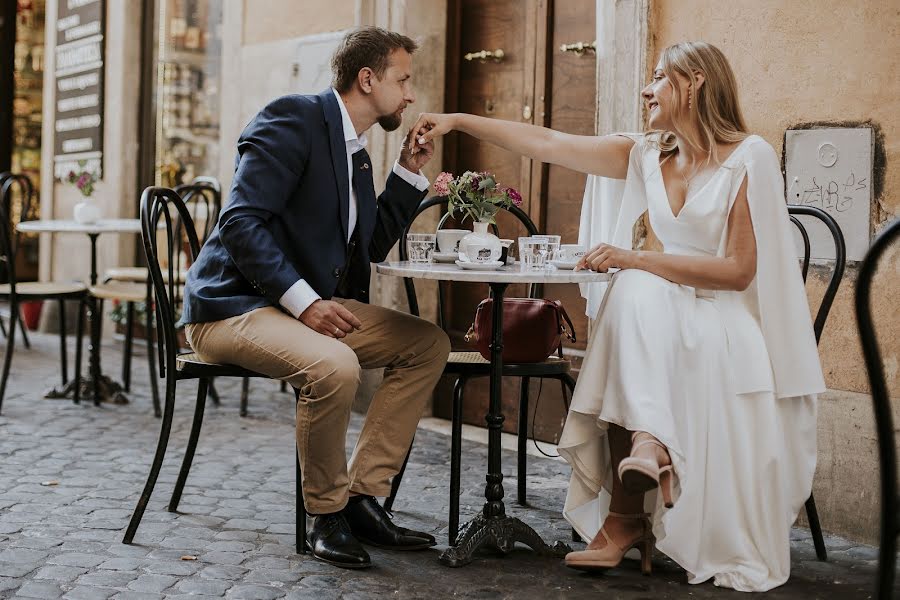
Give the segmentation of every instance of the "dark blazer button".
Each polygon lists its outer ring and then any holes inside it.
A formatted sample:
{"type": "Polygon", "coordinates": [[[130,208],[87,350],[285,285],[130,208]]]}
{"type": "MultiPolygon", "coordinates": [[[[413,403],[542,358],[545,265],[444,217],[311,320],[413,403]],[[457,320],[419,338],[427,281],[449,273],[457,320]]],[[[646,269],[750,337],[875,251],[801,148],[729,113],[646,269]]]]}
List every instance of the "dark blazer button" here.
{"type": "Polygon", "coordinates": [[[341,269],[339,268],[335,268],[332,273],[335,278],[339,278],[341,274],[341,269]]]}

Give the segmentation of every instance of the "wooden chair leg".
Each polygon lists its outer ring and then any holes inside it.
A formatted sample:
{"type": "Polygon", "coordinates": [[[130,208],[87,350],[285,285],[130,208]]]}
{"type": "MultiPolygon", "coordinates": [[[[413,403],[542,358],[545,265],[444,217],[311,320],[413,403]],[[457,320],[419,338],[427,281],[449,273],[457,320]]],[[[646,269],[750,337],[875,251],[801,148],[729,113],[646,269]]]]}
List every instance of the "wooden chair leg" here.
{"type": "Polygon", "coordinates": [[[287,385],[286,381],[282,380],[280,386],[280,390],[282,393],[286,393],[287,391],[287,385]]]}
{"type": "MultiPolygon", "coordinates": [[[[19,329],[22,335],[24,347],[28,349],[32,348],[30,342],[21,312],[17,312],[17,318],[19,326],[19,329]]],[[[19,305],[19,311],[21,311],[21,305],[19,305]]]]}
{"type": "Polygon", "coordinates": [[[298,554],[306,554],[307,550],[306,538],[307,538],[306,524],[307,516],[303,495],[302,482],[302,475],[299,457],[299,450],[295,444],[295,488],[297,508],[295,535],[296,545],[296,550],[298,554]]]}
{"type": "Polygon", "coordinates": [[[210,377],[209,382],[209,393],[208,391],[209,398],[215,406],[220,406],[221,402],[219,394],[214,384],[215,379],[210,377]]]}
{"type": "Polygon", "coordinates": [[[527,427],[528,421],[529,399],[529,391],[530,377],[522,377],[520,387],[520,396],[518,420],[517,449],[517,503],[522,506],[527,505],[526,495],[527,473],[527,448],[528,432],[527,427]]]}
{"type": "Polygon", "coordinates": [[[95,406],[99,406],[101,401],[100,392],[100,358],[102,355],[101,346],[102,330],[103,300],[99,298],[94,298],[91,320],[91,344],[93,348],[92,353],[97,357],[95,361],[91,359],[91,376],[93,391],[93,402],[95,406]]]}
{"type": "Polygon", "coordinates": [[[386,511],[391,511],[404,475],[411,453],[414,442],[414,438],[408,450],[405,458],[400,470],[394,477],[392,480],[390,496],[385,501],[383,506],[386,511]]]}
{"type": "MultiPolygon", "coordinates": [[[[126,314],[125,335],[122,368],[122,375],[123,387],[126,392],[130,392],[131,374],[131,366],[135,310],[133,302],[126,302],[126,314]]],[[[148,329],[147,335],[152,334],[148,329]]]]}
{"type": "Polygon", "coordinates": [[[156,344],[162,344],[161,337],[154,345],[154,335],[162,336],[154,326],[156,313],[153,309],[153,296],[151,284],[148,279],[147,298],[145,302],[145,329],[147,333],[146,337],[149,373],[154,414],[158,419],[162,413],[160,404],[158,384],[158,379],[156,367],[157,353],[157,348],[156,344]]]}
{"type": "Polygon", "coordinates": [[[183,459],[182,464],[168,507],[168,512],[176,512],[192,463],[201,429],[208,390],[208,379],[204,378],[199,380],[194,416],[188,442],[183,459]]]}
{"type": "Polygon", "coordinates": [[[68,382],[67,355],[66,332],[66,305],[64,299],[58,299],[59,321],[58,323],[60,331],[60,352],[62,385],[65,386],[68,382]]]}
{"type": "Polygon", "coordinates": [[[815,503],[812,493],[807,500],[805,506],[812,536],[817,556],[820,561],[827,561],[827,553],[815,503]]]}
{"type": "Polygon", "coordinates": [[[0,319],[0,333],[3,337],[7,337],[7,332],[6,327],[1,317],[0,319]]]}
{"type": "Polygon", "coordinates": [[[161,427],[156,450],[148,477],[125,533],[122,543],[131,544],[139,526],[156,483],[165,455],[170,433],[174,408],[176,388],[176,373],[168,373],[166,380],[165,404],[161,422],[161,427]]]}
{"type": "Polygon", "coordinates": [[[18,311],[17,303],[11,299],[10,310],[10,319],[9,328],[7,334],[7,344],[3,367],[2,376],[0,376],[0,411],[2,411],[2,405],[4,397],[8,378],[11,366],[11,362],[14,348],[15,332],[16,318],[18,311]]]}
{"type": "Polygon", "coordinates": [[[455,545],[459,530],[461,462],[462,409],[464,389],[467,379],[461,376],[454,385],[451,431],[451,471],[450,494],[450,508],[448,534],[448,545],[455,545]]]}

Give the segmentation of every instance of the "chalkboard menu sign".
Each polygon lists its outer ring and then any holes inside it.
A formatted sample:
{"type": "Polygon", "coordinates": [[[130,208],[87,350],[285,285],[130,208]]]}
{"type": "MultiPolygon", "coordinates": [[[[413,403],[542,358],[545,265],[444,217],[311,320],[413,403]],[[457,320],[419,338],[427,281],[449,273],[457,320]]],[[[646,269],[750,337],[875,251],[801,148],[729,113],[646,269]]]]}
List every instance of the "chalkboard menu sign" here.
{"type": "Polygon", "coordinates": [[[55,117],[54,174],[57,179],[64,179],[70,170],[78,170],[80,162],[98,177],[102,177],[104,44],[105,22],[105,0],[57,0],[55,67],[56,102],[55,117]]]}

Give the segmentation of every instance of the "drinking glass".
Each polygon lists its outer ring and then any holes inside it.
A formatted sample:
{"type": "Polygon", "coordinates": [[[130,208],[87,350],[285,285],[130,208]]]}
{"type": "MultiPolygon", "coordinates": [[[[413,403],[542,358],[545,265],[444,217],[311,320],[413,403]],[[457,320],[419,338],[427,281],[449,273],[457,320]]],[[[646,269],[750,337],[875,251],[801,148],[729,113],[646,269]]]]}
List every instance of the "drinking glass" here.
{"type": "Polygon", "coordinates": [[[546,239],[534,237],[521,237],[518,239],[519,249],[519,254],[521,266],[521,270],[542,270],[546,268],[547,264],[549,248],[549,244],[546,239]]]}
{"type": "Polygon", "coordinates": [[[435,249],[436,237],[434,233],[409,233],[406,240],[407,246],[407,252],[410,262],[415,263],[431,263],[433,259],[433,254],[435,249]]]}
{"type": "Polygon", "coordinates": [[[548,253],[547,258],[549,260],[557,258],[559,251],[561,239],[560,235],[541,234],[532,236],[533,238],[546,240],[548,244],[548,253]]]}

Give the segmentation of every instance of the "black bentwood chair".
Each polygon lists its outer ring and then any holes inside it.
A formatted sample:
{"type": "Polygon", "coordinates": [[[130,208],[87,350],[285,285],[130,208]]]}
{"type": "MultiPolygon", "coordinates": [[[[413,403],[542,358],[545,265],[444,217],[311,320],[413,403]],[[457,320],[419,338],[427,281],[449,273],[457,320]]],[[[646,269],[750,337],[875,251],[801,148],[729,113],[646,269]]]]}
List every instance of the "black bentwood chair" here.
{"type": "MultiPolygon", "coordinates": [[[[797,226],[803,240],[804,250],[804,258],[802,268],[803,281],[806,282],[811,258],[811,249],[809,236],[804,225],[796,216],[801,215],[817,218],[825,224],[831,233],[834,242],[835,252],[834,268],[828,285],[821,301],[814,323],[814,332],[817,345],[818,344],[828,316],[845,270],[846,256],[846,248],[844,238],[841,230],[835,219],[822,209],[810,206],[787,205],[791,221],[797,226]]],[[[814,497],[812,493],[805,504],[806,511],[817,556],[819,560],[827,560],[827,553],[819,520],[814,497]]]]}
{"type": "MultiPolygon", "coordinates": [[[[75,377],[77,381],[80,377],[82,350],[82,337],[84,326],[84,310],[88,291],[84,284],[77,282],[18,282],[16,275],[16,253],[19,247],[19,236],[15,231],[15,224],[11,215],[13,186],[17,186],[20,192],[20,220],[26,220],[31,213],[34,186],[26,175],[3,173],[0,177],[0,262],[5,268],[8,283],[0,285],[0,299],[8,300],[10,309],[6,349],[0,386],[0,408],[1,410],[15,345],[16,324],[19,319],[19,305],[20,301],[54,300],[58,302],[59,316],[61,373],[63,388],[68,382],[67,363],[65,301],[75,301],[79,303],[76,339],[75,377]]],[[[80,399],[79,386],[75,385],[73,402],[78,403],[80,399]]]]}
{"type": "MultiPolygon", "coordinates": [[[[456,542],[459,526],[459,508],[463,395],[466,382],[472,378],[490,376],[490,362],[482,357],[479,352],[464,351],[451,352],[443,374],[455,376],[452,413],[450,502],[448,540],[451,546],[456,542]]],[[[529,396],[529,383],[531,378],[559,379],[563,387],[563,399],[567,402],[566,387],[571,393],[576,383],[570,374],[571,362],[563,358],[561,350],[558,357],[549,357],[540,363],[503,364],[503,376],[521,378],[518,424],[517,503],[526,506],[528,418],[529,396]]],[[[412,223],[421,213],[435,206],[447,207],[447,197],[433,197],[423,200],[403,234],[399,248],[401,260],[407,260],[407,250],[404,241],[412,223]]],[[[527,214],[515,205],[508,209],[530,235],[537,235],[537,228],[527,214]]],[[[411,451],[411,447],[400,471],[393,480],[391,494],[385,501],[385,509],[391,510],[400,486],[411,451]]],[[[419,316],[419,309],[413,279],[404,278],[404,284],[411,314],[419,316]]],[[[442,282],[438,282],[438,311],[439,325],[444,329],[443,314],[444,292],[442,282]]],[[[531,285],[529,293],[530,298],[541,298],[541,285],[531,285]]],[[[446,213],[440,224],[447,218],[446,213]]]]}
{"type": "Polygon", "coordinates": [[[855,292],[855,310],[865,362],[869,379],[874,411],[879,450],[881,485],[881,533],[877,580],[877,599],[884,600],[896,597],[894,587],[898,535],[900,535],[900,488],[898,488],[896,443],[891,404],[887,389],[883,365],[871,313],[871,286],[879,260],[893,243],[900,240],[900,220],[895,220],[875,240],[861,264],[855,292]]]}
{"type": "MultiPolygon", "coordinates": [[[[175,310],[179,300],[179,273],[177,254],[180,250],[178,230],[183,229],[192,261],[196,259],[200,245],[190,213],[179,195],[171,189],[158,187],[147,187],[141,196],[141,212],[142,240],[156,301],[156,314],[159,348],[160,374],[165,377],[165,399],[159,439],[148,478],[122,541],[131,544],[153,491],[166,452],[174,411],[177,382],[197,378],[199,383],[192,426],[182,464],[168,508],[170,512],[176,512],[192,462],[201,428],[210,379],[214,377],[267,377],[261,374],[235,366],[207,363],[192,353],[179,354],[175,325],[175,310]],[[165,275],[161,270],[157,235],[161,219],[165,222],[167,262],[165,275]]],[[[297,513],[296,524],[296,548],[298,553],[304,553],[306,544],[306,513],[302,495],[300,466],[295,447],[297,513]]]]}

